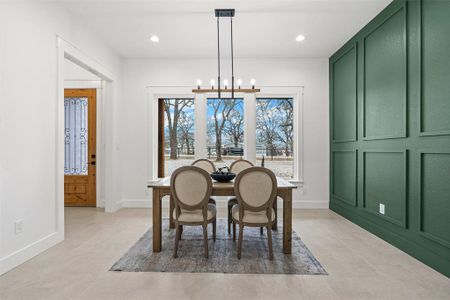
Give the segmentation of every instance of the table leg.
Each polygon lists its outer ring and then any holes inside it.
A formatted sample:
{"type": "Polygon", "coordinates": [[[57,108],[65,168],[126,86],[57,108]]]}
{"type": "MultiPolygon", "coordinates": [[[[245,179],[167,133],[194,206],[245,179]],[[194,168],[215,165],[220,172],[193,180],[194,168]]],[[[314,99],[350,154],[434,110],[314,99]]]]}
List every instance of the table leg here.
{"type": "Polygon", "coordinates": [[[162,234],[161,215],[162,213],[160,192],[158,188],[153,188],[153,200],[152,198],[153,205],[153,209],[152,207],[153,213],[153,252],[159,252],[161,251],[161,247],[162,241],[161,242],[162,234]]]}
{"type": "Polygon", "coordinates": [[[275,220],[273,224],[272,225],[272,230],[275,230],[275,232],[278,228],[278,221],[277,214],[278,216],[277,207],[277,203],[278,195],[273,203],[273,207],[275,214],[275,220]]]}
{"type": "Polygon", "coordinates": [[[284,191],[283,212],[283,252],[286,254],[291,254],[292,250],[292,189],[291,189],[284,191]]]}
{"type": "Polygon", "coordinates": [[[173,199],[170,194],[169,197],[169,227],[170,229],[174,229],[175,227],[174,218],[173,220],[174,203],[173,199]]]}

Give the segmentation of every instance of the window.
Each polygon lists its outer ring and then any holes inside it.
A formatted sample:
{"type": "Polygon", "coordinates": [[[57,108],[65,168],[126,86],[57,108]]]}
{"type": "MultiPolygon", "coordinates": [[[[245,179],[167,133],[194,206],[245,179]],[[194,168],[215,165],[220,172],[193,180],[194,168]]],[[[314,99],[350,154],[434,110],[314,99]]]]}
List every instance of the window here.
{"type": "Polygon", "coordinates": [[[227,99],[208,98],[207,101],[207,134],[206,149],[208,158],[220,162],[225,162],[226,165],[230,165],[232,161],[241,158],[244,154],[244,121],[243,98],[227,99]]]}
{"type": "Polygon", "coordinates": [[[294,128],[293,123],[294,117],[293,102],[293,98],[256,98],[256,155],[257,163],[260,165],[264,157],[264,166],[270,169],[278,176],[288,179],[294,179],[294,155],[293,135],[294,128]]]}
{"type": "Polygon", "coordinates": [[[182,166],[189,165],[194,161],[195,150],[194,143],[194,132],[195,128],[194,115],[194,99],[163,99],[164,121],[164,176],[170,176],[174,170],[182,166]]]}
{"type": "MultiPolygon", "coordinates": [[[[156,167],[151,169],[151,180],[158,178],[170,176],[175,169],[182,166],[189,165],[196,159],[207,158],[214,162],[217,167],[230,166],[233,161],[241,158],[249,160],[260,167],[264,158],[264,166],[270,169],[279,177],[295,181],[302,181],[302,142],[301,138],[302,128],[303,87],[295,86],[265,87],[263,93],[254,94],[237,93],[235,99],[227,98],[218,98],[216,93],[197,94],[184,87],[167,89],[153,88],[149,90],[152,118],[149,122],[149,129],[152,134],[152,143],[159,146],[157,152],[150,152],[152,164],[156,167]]],[[[223,96],[230,96],[228,92],[223,96]]]]}

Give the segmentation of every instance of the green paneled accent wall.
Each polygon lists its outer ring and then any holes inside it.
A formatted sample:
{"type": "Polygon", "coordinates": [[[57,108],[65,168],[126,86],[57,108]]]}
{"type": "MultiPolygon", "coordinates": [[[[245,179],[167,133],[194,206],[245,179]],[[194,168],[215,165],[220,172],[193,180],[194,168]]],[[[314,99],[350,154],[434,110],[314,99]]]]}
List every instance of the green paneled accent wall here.
{"type": "Polygon", "coordinates": [[[446,275],[450,277],[450,37],[450,1],[432,0],[395,0],[330,58],[330,209],[338,213],[446,275]]]}
{"type": "Polygon", "coordinates": [[[385,18],[382,22],[363,38],[364,56],[363,68],[364,72],[363,105],[364,110],[363,119],[363,131],[365,139],[378,139],[402,137],[406,136],[406,97],[407,89],[406,78],[407,74],[406,69],[406,61],[407,57],[406,44],[406,7],[401,7],[396,11],[385,18]]]}
{"type": "Polygon", "coordinates": [[[356,206],[357,188],[356,166],[357,156],[357,151],[347,150],[338,150],[333,152],[333,174],[332,193],[335,199],[347,204],[354,206],[356,206]]]}
{"type": "Polygon", "coordinates": [[[333,142],[341,142],[356,141],[357,137],[356,127],[357,101],[357,88],[356,84],[357,74],[357,47],[352,47],[334,62],[333,73],[333,86],[334,96],[333,117],[334,121],[333,126],[333,142]]]}

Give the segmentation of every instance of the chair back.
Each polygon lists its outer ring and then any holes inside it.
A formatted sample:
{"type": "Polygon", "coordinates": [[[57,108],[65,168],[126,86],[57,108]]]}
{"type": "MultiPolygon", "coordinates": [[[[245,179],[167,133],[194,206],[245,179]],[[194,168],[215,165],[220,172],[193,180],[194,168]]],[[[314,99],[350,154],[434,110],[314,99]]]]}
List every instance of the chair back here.
{"type": "Polygon", "coordinates": [[[241,159],[234,161],[230,166],[230,172],[237,174],[246,169],[254,166],[253,163],[247,160],[241,159]]]}
{"type": "Polygon", "coordinates": [[[204,208],[206,213],[207,206],[212,190],[212,181],[210,175],[204,170],[198,167],[192,166],[185,166],[175,170],[171,176],[170,185],[171,195],[178,213],[180,208],[187,210],[194,210],[204,208]]]}
{"type": "Polygon", "coordinates": [[[248,210],[256,212],[266,210],[268,211],[269,217],[272,211],[273,202],[276,198],[277,182],[275,175],[271,170],[261,167],[251,167],[241,171],[236,178],[234,188],[237,199],[241,210],[248,210]]]}
{"type": "Polygon", "coordinates": [[[206,159],[198,159],[191,164],[191,166],[195,166],[200,168],[204,170],[209,174],[214,172],[216,171],[216,167],[215,166],[210,160],[206,159]]]}

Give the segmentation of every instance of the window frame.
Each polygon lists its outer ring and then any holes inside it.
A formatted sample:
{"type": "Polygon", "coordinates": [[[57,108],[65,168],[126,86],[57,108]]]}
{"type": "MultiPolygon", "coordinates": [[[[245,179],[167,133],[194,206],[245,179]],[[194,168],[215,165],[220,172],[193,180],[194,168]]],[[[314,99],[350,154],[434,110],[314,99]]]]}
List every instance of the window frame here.
{"type": "MultiPolygon", "coordinates": [[[[287,181],[296,184],[303,184],[303,142],[303,120],[303,104],[304,86],[260,86],[262,92],[256,94],[236,93],[234,98],[243,98],[244,104],[244,154],[242,157],[255,163],[256,159],[256,102],[257,98],[293,98],[294,118],[293,122],[294,130],[294,153],[293,157],[294,169],[294,178],[287,181]]],[[[195,107],[195,159],[203,158],[207,157],[206,143],[207,137],[207,98],[218,98],[216,93],[193,94],[191,86],[173,86],[155,87],[147,86],[148,105],[148,135],[149,139],[147,144],[149,149],[156,149],[158,142],[158,99],[163,98],[193,98],[195,107]]],[[[158,168],[158,151],[147,151],[150,170],[148,174],[149,182],[153,182],[158,180],[157,172],[158,168]]]]}

